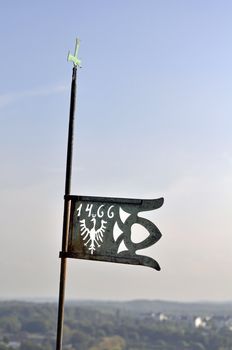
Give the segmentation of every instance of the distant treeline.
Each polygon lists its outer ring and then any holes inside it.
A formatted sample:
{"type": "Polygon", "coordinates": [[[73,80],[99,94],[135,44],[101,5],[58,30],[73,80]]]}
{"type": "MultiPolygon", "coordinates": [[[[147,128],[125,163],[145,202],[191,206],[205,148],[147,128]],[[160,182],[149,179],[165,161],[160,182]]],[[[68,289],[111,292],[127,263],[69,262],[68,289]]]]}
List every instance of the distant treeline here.
{"type": "MultiPolygon", "coordinates": [[[[183,350],[232,350],[232,333],[230,325],[232,321],[232,306],[228,303],[226,309],[224,304],[190,304],[172,303],[148,301],[121,302],[67,302],[65,309],[64,342],[63,349],[76,350],[183,350]],[[194,321],[196,317],[205,319],[201,327],[196,328],[194,321]]],[[[0,302],[0,350],[55,350],[57,308],[55,303],[4,302],[0,302]]]]}

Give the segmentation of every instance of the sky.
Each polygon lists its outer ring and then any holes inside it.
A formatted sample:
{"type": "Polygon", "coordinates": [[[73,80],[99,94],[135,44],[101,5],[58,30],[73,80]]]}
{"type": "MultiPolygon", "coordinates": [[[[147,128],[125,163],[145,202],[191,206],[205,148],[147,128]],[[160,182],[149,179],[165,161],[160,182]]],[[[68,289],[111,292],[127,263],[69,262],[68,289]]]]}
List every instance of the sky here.
{"type": "MultiPolygon", "coordinates": [[[[48,1],[2,1],[0,16],[1,55],[0,60],[0,157],[1,161],[0,182],[0,248],[0,298],[58,298],[60,261],[58,257],[61,245],[67,135],[72,64],[67,62],[68,51],[74,51],[76,36],[81,39],[79,54],[83,66],[78,72],[78,86],[75,127],[72,184],[72,194],[134,198],[164,198],[164,205],[146,216],[156,224],[162,234],[161,240],[145,252],[158,261],[161,267],[160,272],[145,267],[76,260],[69,259],[66,292],[66,299],[94,299],[109,300],[154,299],[185,301],[232,301],[232,225],[231,221],[232,201],[232,44],[231,0],[160,0],[76,1],[72,0],[48,1]]],[[[142,240],[144,232],[137,227],[136,238],[142,240]]]]}

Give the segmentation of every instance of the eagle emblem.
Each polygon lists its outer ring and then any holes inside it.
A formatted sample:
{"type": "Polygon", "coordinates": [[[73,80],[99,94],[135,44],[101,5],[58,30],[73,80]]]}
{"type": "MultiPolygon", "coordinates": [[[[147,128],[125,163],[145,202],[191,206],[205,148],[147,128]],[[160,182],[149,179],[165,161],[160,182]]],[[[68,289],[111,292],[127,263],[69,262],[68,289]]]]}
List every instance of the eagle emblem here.
{"type": "Polygon", "coordinates": [[[107,221],[106,221],[102,219],[101,221],[101,225],[99,229],[96,229],[96,215],[92,213],[91,217],[93,218],[89,221],[93,222],[93,226],[90,230],[86,225],[85,219],[83,219],[79,221],[80,225],[81,236],[82,236],[84,241],[85,241],[84,245],[89,247],[88,248],[91,252],[92,255],[95,249],[96,250],[95,246],[100,247],[103,241],[103,236],[106,229],[106,227],[107,221]]]}

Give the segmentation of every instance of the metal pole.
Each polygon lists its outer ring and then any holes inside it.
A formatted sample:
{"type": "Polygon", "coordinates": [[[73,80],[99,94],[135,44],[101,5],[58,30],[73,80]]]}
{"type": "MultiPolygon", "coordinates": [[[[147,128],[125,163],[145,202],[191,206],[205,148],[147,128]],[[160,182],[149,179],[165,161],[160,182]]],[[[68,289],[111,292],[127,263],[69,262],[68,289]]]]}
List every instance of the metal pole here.
{"type": "MultiPolygon", "coordinates": [[[[74,118],[75,111],[76,89],[76,84],[77,68],[75,64],[72,73],[72,79],[71,90],[70,105],[69,124],[68,137],[67,154],[66,169],[65,192],[64,202],[63,225],[62,248],[62,252],[66,252],[67,250],[68,239],[69,221],[70,203],[66,196],[70,194],[71,188],[72,159],[73,151],[73,140],[74,118]]],[[[59,297],[58,309],[57,332],[56,350],[61,350],[62,348],[63,331],[64,313],[65,288],[66,276],[66,268],[67,262],[65,257],[61,257],[60,274],[59,297]]]]}

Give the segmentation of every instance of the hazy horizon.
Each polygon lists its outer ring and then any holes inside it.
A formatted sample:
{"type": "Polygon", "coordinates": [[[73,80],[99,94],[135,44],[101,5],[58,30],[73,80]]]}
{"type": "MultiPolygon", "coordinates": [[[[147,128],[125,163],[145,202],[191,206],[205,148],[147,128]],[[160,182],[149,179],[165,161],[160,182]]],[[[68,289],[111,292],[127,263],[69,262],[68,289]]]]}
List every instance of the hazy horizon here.
{"type": "MultiPolygon", "coordinates": [[[[173,304],[206,304],[204,305],[210,304],[219,305],[232,304],[232,300],[205,300],[186,300],[152,299],[124,299],[100,299],[70,298],[65,298],[65,304],[74,303],[111,303],[122,303],[149,302],[173,304]]],[[[58,299],[55,297],[45,298],[47,297],[31,297],[11,298],[7,298],[1,297],[0,302],[8,302],[43,303],[53,303],[58,304],[58,299]]]]}

